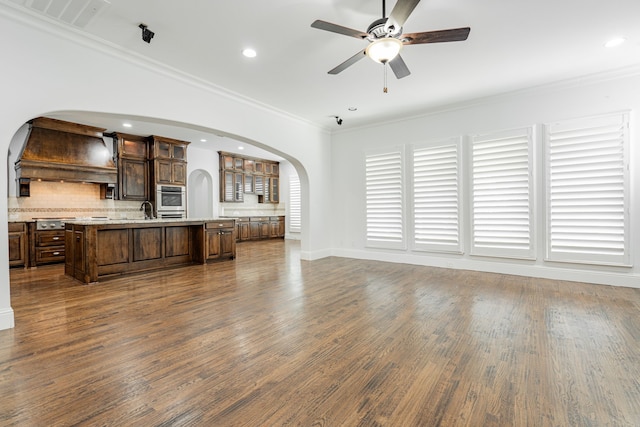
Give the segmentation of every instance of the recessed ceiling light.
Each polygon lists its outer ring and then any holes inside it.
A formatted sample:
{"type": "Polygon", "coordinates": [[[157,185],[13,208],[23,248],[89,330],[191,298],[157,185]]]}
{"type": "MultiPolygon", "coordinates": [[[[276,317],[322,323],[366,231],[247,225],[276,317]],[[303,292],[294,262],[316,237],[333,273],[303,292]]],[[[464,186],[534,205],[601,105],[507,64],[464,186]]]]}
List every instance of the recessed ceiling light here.
{"type": "Polygon", "coordinates": [[[253,49],[251,48],[247,48],[243,50],[242,53],[245,57],[252,58],[256,57],[257,56],[257,52],[253,49]]]}
{"type": "Polygon", "coordinates": [[[205,139],[200,139],[200,142],[207,142],[207,140],[205,139]]]}
{"type": "Polygon", "coordinates": [[[625,41],[625,39],[621,37],[617,37],[619,38],[614,38],[610,40],[605,43],[605,47],[610,48],[618,46],[624,43],[625,41]]]}
{"type": "Polygon", "coordinates": [[[349,107],[348,110],[354,112],[352,111],[357,111],[358,108],[356,107],[349,107]]]}
{"type": "Polygon", "coordinates": [[[122,126],[127,128],[131,128],[132,126],[132,124],[128,123],[123,123],[123,125],[122,126]]]}
{"type": "Polygon", "coordinates": [[[238,150],[244,150],[244,147],[242,146],[238,146],[238,150]]]}

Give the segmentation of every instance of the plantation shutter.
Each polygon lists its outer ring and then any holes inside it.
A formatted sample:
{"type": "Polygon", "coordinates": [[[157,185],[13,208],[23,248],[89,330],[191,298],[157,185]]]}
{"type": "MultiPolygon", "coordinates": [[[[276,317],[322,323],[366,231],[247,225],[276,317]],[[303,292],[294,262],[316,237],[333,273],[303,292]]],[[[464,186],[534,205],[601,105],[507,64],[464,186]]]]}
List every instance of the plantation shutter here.
{"type": "Polygon", "coordinates": [[[404,215],[402,166],[403,160],[402,150],[398,148],[395,152],[371,153],[366,155],[366,238],[367,246],[385,248],[405,249],[405,244],[403,215],[404,215]]]}
{"type": "Polygon", "coordinates": [[[555,261],[578,262],[597,264],[628,265],[630,261],[629,250],[629,227],[628,198],[629,179],[627,154],[629,134],[629,116],[625,113],[549,124],[545,126],[545,140],[547,191],[547,259],[555,261]]]}
{"type": "Polygon", "coordinates": [[[445,145],[441,145],[425,148],[413,148],[413,227],[414,235],[413,248],[432,251],[461,253],[460,224],[460,140],[454,139],[445,145]]]}
{"type": "Polygon", "coordinates": [[[300,181],[298,175],[294,174],[289,176],[289,232],[301,232],[301,196],[300,181]]]}
{"type": "Polygon", "coordinates": [[[485,135],[472,136],[472,241],[471,250],[472,254],[513,258],[534,258],[534,247],[532,241],[533,232],[531,155],[532,151],[532,127],[485,135]]]}

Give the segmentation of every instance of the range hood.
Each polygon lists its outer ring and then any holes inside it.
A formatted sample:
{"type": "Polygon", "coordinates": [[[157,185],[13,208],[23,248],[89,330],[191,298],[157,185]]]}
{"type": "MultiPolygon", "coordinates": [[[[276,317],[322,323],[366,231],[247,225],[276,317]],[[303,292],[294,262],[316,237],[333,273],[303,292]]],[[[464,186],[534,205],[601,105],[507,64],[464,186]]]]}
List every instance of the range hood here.
{"type": "Polygon", "coordinates": [[[104,129],[48,118],[40,117],[29,122],[29,130],[26,141],[18,160],[15,165],[17,179],[81,182],[107,184],[116,184],[117,176],[116,166],[102,137],[104,129]]]}

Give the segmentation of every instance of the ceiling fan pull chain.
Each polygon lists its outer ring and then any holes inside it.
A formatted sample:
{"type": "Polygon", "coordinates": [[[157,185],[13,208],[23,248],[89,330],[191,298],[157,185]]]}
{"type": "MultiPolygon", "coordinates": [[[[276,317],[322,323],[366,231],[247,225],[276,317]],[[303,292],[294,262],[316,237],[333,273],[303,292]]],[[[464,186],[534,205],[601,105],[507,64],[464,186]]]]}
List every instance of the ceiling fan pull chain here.
{"type": "Polygon", "coordinates": [[[388,93],[387,82],[387,64],[385,63],[383,64],[384,72],[384,82],[383,93],[388,93]]]}

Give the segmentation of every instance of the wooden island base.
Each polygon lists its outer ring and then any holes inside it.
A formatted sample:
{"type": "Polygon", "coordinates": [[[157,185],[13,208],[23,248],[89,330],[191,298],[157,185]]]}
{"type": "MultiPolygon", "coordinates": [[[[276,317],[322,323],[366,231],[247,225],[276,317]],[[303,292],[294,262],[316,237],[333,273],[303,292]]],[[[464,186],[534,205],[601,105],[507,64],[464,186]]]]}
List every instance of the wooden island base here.
{"type": "Polygon", "coordinates": [[[236,254],[235,219],[208,219],[206,220],[193,220],[75,221],[66,223],[65,238],[65,274],[85,283],[94,283],[105,277],[166,268],[197,263],[199,264],[226,259],[234,259],[236,254]]]}

